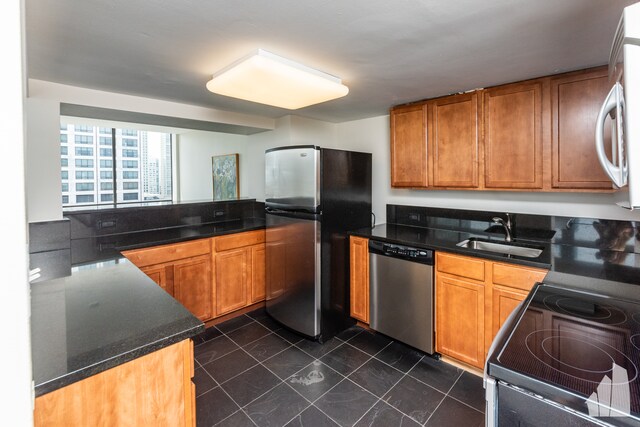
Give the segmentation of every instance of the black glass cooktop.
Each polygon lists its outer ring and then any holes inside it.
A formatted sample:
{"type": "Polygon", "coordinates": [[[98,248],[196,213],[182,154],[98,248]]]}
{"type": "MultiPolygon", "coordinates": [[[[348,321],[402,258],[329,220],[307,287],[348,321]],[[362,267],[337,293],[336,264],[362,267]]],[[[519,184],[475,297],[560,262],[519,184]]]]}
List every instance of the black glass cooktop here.
{"type": "Polygon", "coordinates": [[[495,352],[489,362],[489,374],[497,378],[588,415],[601,418],[606,422],[616,425],[632,425],[640,419],[640,303],[570,290],[542,284],[535,287],[530,300],[501,351],[495,352]]]}

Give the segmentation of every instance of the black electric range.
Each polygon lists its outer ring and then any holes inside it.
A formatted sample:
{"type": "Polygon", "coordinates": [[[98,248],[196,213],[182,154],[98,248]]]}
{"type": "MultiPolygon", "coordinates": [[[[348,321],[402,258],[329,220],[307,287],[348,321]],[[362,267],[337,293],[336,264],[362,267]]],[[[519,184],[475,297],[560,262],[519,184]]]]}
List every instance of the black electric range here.
{"type": "Polygon", "coordinates": [[[553,420],[553,425],[586,425],[640,426],[640,302],[545,284],[537,284],[525,301],[507,322],[496,339],[486,366],[487,408],[487,425],[536,425],[547,424],[553,420]]]}

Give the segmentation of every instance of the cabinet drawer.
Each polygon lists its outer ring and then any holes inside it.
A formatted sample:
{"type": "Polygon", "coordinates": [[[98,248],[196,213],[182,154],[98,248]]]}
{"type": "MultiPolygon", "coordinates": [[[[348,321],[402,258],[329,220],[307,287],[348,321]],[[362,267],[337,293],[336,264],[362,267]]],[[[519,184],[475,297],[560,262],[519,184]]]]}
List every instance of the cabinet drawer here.
{"type": "Polygon", "coordinates": [[[524,290],[529,291],[536,282],[543,280],[547,272],[546,270],[497,263],[493,263],[493,277],[492,282],[496,284],[524,290]]]}
{"type": "Polygon", "coordinates": [[[484,261],[479,260],[467,257],[436,252],[436,267],[438,272],[446,273],[481,281],[485,281],[485,265],[484,261]]]}
{"type": "Polygon", "coordinates": [[[210,253],[210,239],[200,239],[198,240],[175,244],[158,246],[154,247],[121,252],[122,254],[130,260],[134,264],[139,267],[163,263],[185,258],[201,255],[205,255],[210,253]]]}
{"type": "Polygon", "coordinates": [[[265,230],[257,230],[248,232],[227,235],[214,238],[215,251],[219,252],[242,247],[263,243],[265,242],[265,230]]]}

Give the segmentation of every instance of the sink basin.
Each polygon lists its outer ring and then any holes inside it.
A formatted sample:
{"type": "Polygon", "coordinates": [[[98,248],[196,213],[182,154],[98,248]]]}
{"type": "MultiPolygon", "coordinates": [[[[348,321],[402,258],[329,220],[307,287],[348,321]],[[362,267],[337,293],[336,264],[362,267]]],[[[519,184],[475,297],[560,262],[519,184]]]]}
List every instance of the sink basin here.
{"type": "Polygon", "coordinates": [[[530,258],[538,258],[544,249],[530,246],[524,246],[520,244],[506,243],[501,243],[475,238],[471,238],[458,243],[457,246],[474,250],[492,252],[507,255],[511,255],[530,258]]]}

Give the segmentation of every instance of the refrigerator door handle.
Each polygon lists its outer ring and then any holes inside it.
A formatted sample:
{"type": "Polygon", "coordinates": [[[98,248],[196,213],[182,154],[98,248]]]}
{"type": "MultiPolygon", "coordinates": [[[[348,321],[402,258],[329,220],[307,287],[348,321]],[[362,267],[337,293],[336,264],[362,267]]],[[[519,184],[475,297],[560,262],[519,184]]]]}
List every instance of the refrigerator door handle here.
{"type": "Polygon", "coordinates": [[[595,134],[596,152],[601,165],[607,175],[617,187],[621,187],[625,185],[627,179],[624,175],[626,169],[623,165],[625,160],[621,142],[623,137],[621,130],[622,129],[621,122],[622,115],[621,111],[624,107],[624,103],[622,87],[617,81],[607,96],[598,114],[595,134]],[[618,130],[616,133],[617,142],[614,146],[618,153],[614,153],[614,158],[618,158],[618,166],[614,165],[606,156],[604,145],[604,126],[606,118],[614,109],[617,109],[616,114],[617,118],[616,123],[618,130]]]}

